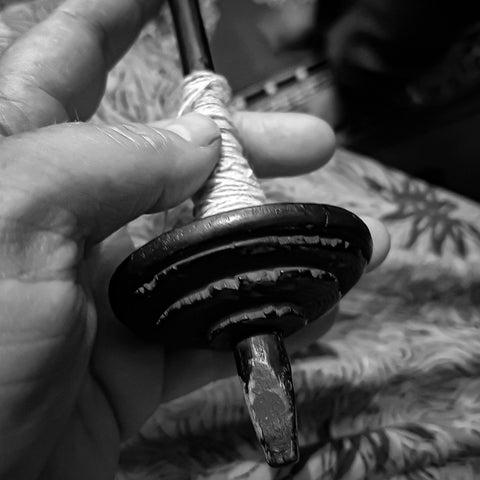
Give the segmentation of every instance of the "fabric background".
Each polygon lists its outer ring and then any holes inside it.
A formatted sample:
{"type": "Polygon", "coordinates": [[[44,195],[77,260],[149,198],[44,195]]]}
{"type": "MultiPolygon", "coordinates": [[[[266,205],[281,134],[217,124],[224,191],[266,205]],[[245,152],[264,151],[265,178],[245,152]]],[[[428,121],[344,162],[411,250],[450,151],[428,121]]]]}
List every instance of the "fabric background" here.
{"type": "MultiPolygon", "coordinates": [[[[373,161],[340,149],[328,166],[320,171],[293,179],[279,179],[263,182],[270,200],[327,202],[385,220],[394,242],[388,259],[380,269],[364,277],[342,302],[339,318],[329,334],[296,356],[293,364],[300,422],[301,462],[293,467],[273,471],[265,465],[247,415],[238,381],[234,378],[211,384],[189,395],[159,407],[140,433],[124,446],[118,479],[334,479],[338,480],[383,479],[448,479],[463,480],[480,478],[480,207],[469,201],[386,168],[373,161]]],[[[180,71],[167,15],[163,15],[149,26],[126,57],[112,72],[102,107],[92,122],[150,121],[176,112],[180,71]]],[[[0,49],[6,48],[16,37],[46,15],[59,0],[0,1],[0,49]]],[[[164,215],[140,219],[130,226],[138,244],[166,229],[189,220],[190,211],[188,203],[164,215]]],[[[214,3],[210,0],[203,4],[210,29],[218,19],[214,3]]]]}

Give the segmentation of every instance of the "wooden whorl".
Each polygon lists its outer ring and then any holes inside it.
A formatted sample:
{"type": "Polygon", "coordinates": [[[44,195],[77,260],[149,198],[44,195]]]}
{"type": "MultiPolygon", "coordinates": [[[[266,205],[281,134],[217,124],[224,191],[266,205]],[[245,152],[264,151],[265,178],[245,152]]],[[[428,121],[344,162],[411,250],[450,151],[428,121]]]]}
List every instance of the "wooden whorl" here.
{"type": "Polygon", "coordinates": [[[275,331],[283,336],[287,336],[318,318],[336,304],[340,299],[360,278],[370,258],[372,249],[370,233],[362,221],[351,213],[338,207],[310,204],[270,204],[228,212],[199,220],[186,226],[163,234],[132,254],[119,266],[110,283],[110,299],[113,310],[119,319],[138,333],[174,344],[208,348],[231,349],[243,338],[266,331],[275,331]]]}

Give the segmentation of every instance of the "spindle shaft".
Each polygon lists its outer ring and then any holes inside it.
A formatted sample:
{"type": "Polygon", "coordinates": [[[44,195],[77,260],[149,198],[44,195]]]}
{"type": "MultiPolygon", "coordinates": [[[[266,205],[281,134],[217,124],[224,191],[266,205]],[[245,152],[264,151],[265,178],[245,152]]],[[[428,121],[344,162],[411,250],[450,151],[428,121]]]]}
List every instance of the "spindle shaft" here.
{"type": "MultiPolygon", "coordinates": [[[[268,463],[272,466],[279,467],[297,461],[298,455],[296,412],[290,364],[282,339],[275,331],[268,334],[243,338],[234,349],[238,373],[243,383],[245,398],[252,422],[265,454],[268,463]]],[[[206,33],[197,0],[170,0],[170,6],[173,18],[184,74],[191,75],[198,71],[215,71],[206,33]]],[[[238,178],[236,183],[234,178],[220,167],[212,175],[218,175],[219,182],[211,178],[207,185],[212,185],[207,195],[217,205],[208,205],[207,212],[222,213],[225,209],[224,205],[236,205],[234,194],[238,191],[238,203],[242,206],[255,205],[264,199],[263,194],[258,195],[260,188],[246,161],[241,155],[241,148],[238,144],[239,153],[228,154],[225,147],[222,154],[229,156],[227,164],[233,170],[241,170],[242,162],[249,179],[238,178]],[[250,198],[245,198],[245,188],[253,190],[250,198]]],[[[229,150],[236,150],[237,142],[229,128],[225,128],[225,115],[217,114],[221,118],[220,125],[225,145],[229,150]]],[[[218,112],[227,111],[227,105],[222,105],[218,112]]],[[[218,98],[210,104],[218,103],[218,98]]]]}

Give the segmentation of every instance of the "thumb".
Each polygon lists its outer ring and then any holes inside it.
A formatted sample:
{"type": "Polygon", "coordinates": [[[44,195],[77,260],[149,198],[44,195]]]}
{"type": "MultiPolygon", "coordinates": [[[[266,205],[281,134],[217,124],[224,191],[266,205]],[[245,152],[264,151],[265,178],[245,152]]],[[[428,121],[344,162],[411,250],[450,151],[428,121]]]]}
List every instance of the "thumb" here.
{"type": "Polygon", "coordinates": [[[75,221],[74,234],[86,237],[93,243],[99,242],[128,222],[143,214],[169,208],[192,196],[201,186],[214,168],[220,154],[220,137],[218,129],[213,121],[199,114],[189,114],[160,129],[138,124],[114,126],[100,126],[78,123],[70,123],[43,128],[35,131],[6,138],[1,141],[3,176],[14,191],[12,206],[17,211],[29,212],[38,224],[39,218],[51,218],[54,211],[55,223],[64,217],[75,221]]]}

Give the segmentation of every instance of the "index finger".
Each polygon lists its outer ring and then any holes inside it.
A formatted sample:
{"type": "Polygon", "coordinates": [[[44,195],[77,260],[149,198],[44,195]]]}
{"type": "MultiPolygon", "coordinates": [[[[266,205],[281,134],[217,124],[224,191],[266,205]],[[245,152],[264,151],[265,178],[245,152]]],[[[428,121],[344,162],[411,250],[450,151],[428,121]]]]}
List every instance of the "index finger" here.
{"type": "Polygon", "coordinates": [[[17,120],[27,125],[13,126],[8,134],[74,119],[84,120],[93,114],[103,94],[107,74],[134,41],[145,24],[159,9],[164,0],[67,0],[44,21],[36,25],[7,49],[0,60],[0,92],[3,104],[8,103],[9,110],[0,105],[1,111],[17,111],[17,120]]]}

